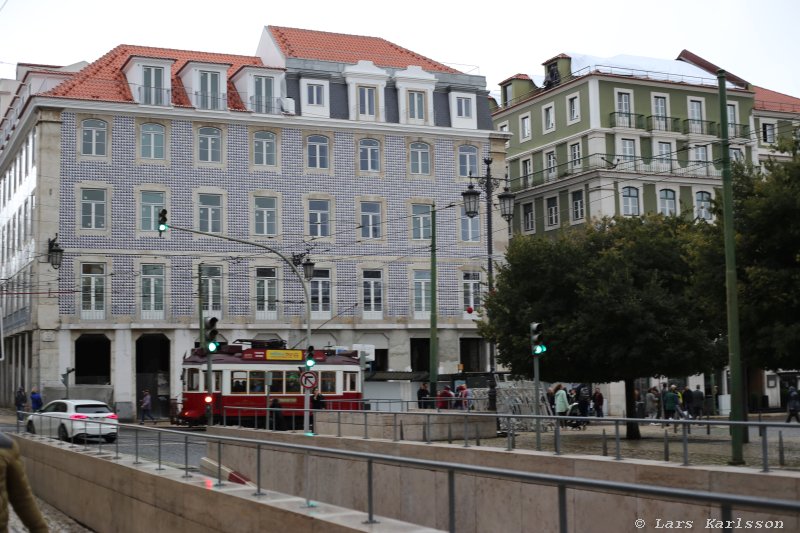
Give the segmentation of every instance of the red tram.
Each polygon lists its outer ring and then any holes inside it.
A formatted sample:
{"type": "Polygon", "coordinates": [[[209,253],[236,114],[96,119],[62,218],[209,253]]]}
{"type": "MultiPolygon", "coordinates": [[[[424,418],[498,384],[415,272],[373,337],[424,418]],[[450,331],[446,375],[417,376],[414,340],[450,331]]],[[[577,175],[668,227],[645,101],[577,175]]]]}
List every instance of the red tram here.
{"type": "MultiPolygon", "coordinates": [[[[211,395],[212,410],[215,421],[223,420],[223,415],[229,420],[240,420],[244,423],[257,424],[259,419],[265,420],[267,407],[277,398],[283,417],[303,417],[304,393],[300,377],[306,371],[304,350],[273,349],[263,340],[238,340],[231,344],[223,345],[212,357],[213,389],[211,395]]],[[[342,351],[314,350],[315,366],[309,371],[316,375],[316,384],[326,401],[338,409],[361,409],[361,370],[357,351],[342,351]]],[[[189,425],[206,424],[207,370],[207,357],[199,348],[183,359],[183,399],[179,417],[180,421],[189,425]]]]}

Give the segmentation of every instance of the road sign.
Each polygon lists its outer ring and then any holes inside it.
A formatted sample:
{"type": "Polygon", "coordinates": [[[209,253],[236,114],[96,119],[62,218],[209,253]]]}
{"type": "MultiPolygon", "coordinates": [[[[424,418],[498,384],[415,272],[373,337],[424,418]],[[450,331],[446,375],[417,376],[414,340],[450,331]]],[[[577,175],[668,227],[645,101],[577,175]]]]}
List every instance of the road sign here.
{"type": "Polygon", "coordinates": [[[317,377],[315,373],[311,372],[303,372],[300,377],[301,385],[306,389],[311,389],[315,387],[317,383],[317,377]]]}

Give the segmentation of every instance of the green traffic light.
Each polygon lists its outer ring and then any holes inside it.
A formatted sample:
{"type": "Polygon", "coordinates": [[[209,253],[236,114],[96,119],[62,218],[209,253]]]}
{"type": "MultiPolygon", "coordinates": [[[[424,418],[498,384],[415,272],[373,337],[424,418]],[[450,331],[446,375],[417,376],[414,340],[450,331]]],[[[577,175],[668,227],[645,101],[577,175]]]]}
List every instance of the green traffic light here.
{"type": "Polygon", "coordinates": [[[207,350],[210,352],[216,352],[219,346],[219,343],[215,342],[209,342],[207,345],[207,350]]]}
{"type": "Polygon", "coordinates": [[[313,367],[316,363],[314,359],[312,358],[307,358],[306,361],[306,367],[309,368],[313,367]]]}
{"type": "Polygon", "coordinates": [[[166,231],[169,227],[167,224],[159,224],[158,229],[158,231],[162,232],[166,231]]]}
{"type": "Polygon", "coordinates": [[[547,351],[547,349],[545,345],[541,344],[534,346],[534,353],[535,355],[539,355],[547,351]]]}

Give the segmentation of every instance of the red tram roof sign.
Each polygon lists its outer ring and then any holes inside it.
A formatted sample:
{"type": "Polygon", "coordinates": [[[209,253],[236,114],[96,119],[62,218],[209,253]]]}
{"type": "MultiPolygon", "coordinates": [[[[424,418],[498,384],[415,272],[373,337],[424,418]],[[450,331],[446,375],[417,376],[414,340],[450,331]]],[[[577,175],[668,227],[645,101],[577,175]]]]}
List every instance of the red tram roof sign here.
{"type": "Polygon", "coordinates": [[[275,350],[253,349],[245,349],[242,354],[242,359],[270,360],[279,361],[299,361],[303,360],[303,350],[275,350]]]}

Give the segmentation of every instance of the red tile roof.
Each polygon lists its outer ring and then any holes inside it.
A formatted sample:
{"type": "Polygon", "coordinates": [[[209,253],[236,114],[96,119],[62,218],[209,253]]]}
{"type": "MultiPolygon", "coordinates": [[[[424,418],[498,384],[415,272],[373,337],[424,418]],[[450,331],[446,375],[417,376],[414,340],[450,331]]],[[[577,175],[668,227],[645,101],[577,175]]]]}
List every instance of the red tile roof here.
{"type": "Polygon", "coordinates": [[[800,98],[793,97],[782,93],[755,86],[752,87],[755,92],[755,97],[754,108],[758,110],[773,111],[781,111],[795,113],[800,113],[800,98]]]}
{"type": "Polygon", "coordinates": [[[134,102],[122,68],[132,56],[168,59],[174,60],[171,70],[173,105],[191,107],[190,101],[180,80],[175,74],[189,61],[229,64],[228,73],[228,105],[231,110],[246,110],[230,79],[233,74],[245,65],[264,66],[259,57],[157,48],[129,45],[119,45],[100,58],[79,71],[44,95],[53,97],[116,102],[134,102]]]}
{"type": "Polygon", "coordinates": [[[360,60],[370,60],[377,66],[403,69],[411,65],[420,66],[424,71],[455,73],[460,72],[443,64],[411,51],[381,38],[343,34],[284,27],[268,26],[268,30],[284,55],[289,58],[308,59],[356,64],[360,60]]]}
{"type": "Polygon", "coordinates": [[[526,74],[518,73],[500,82],[499,85],[502,85],[516,79],[521,80],[525,80],[529,81],[532,79],[526,74]]]}

